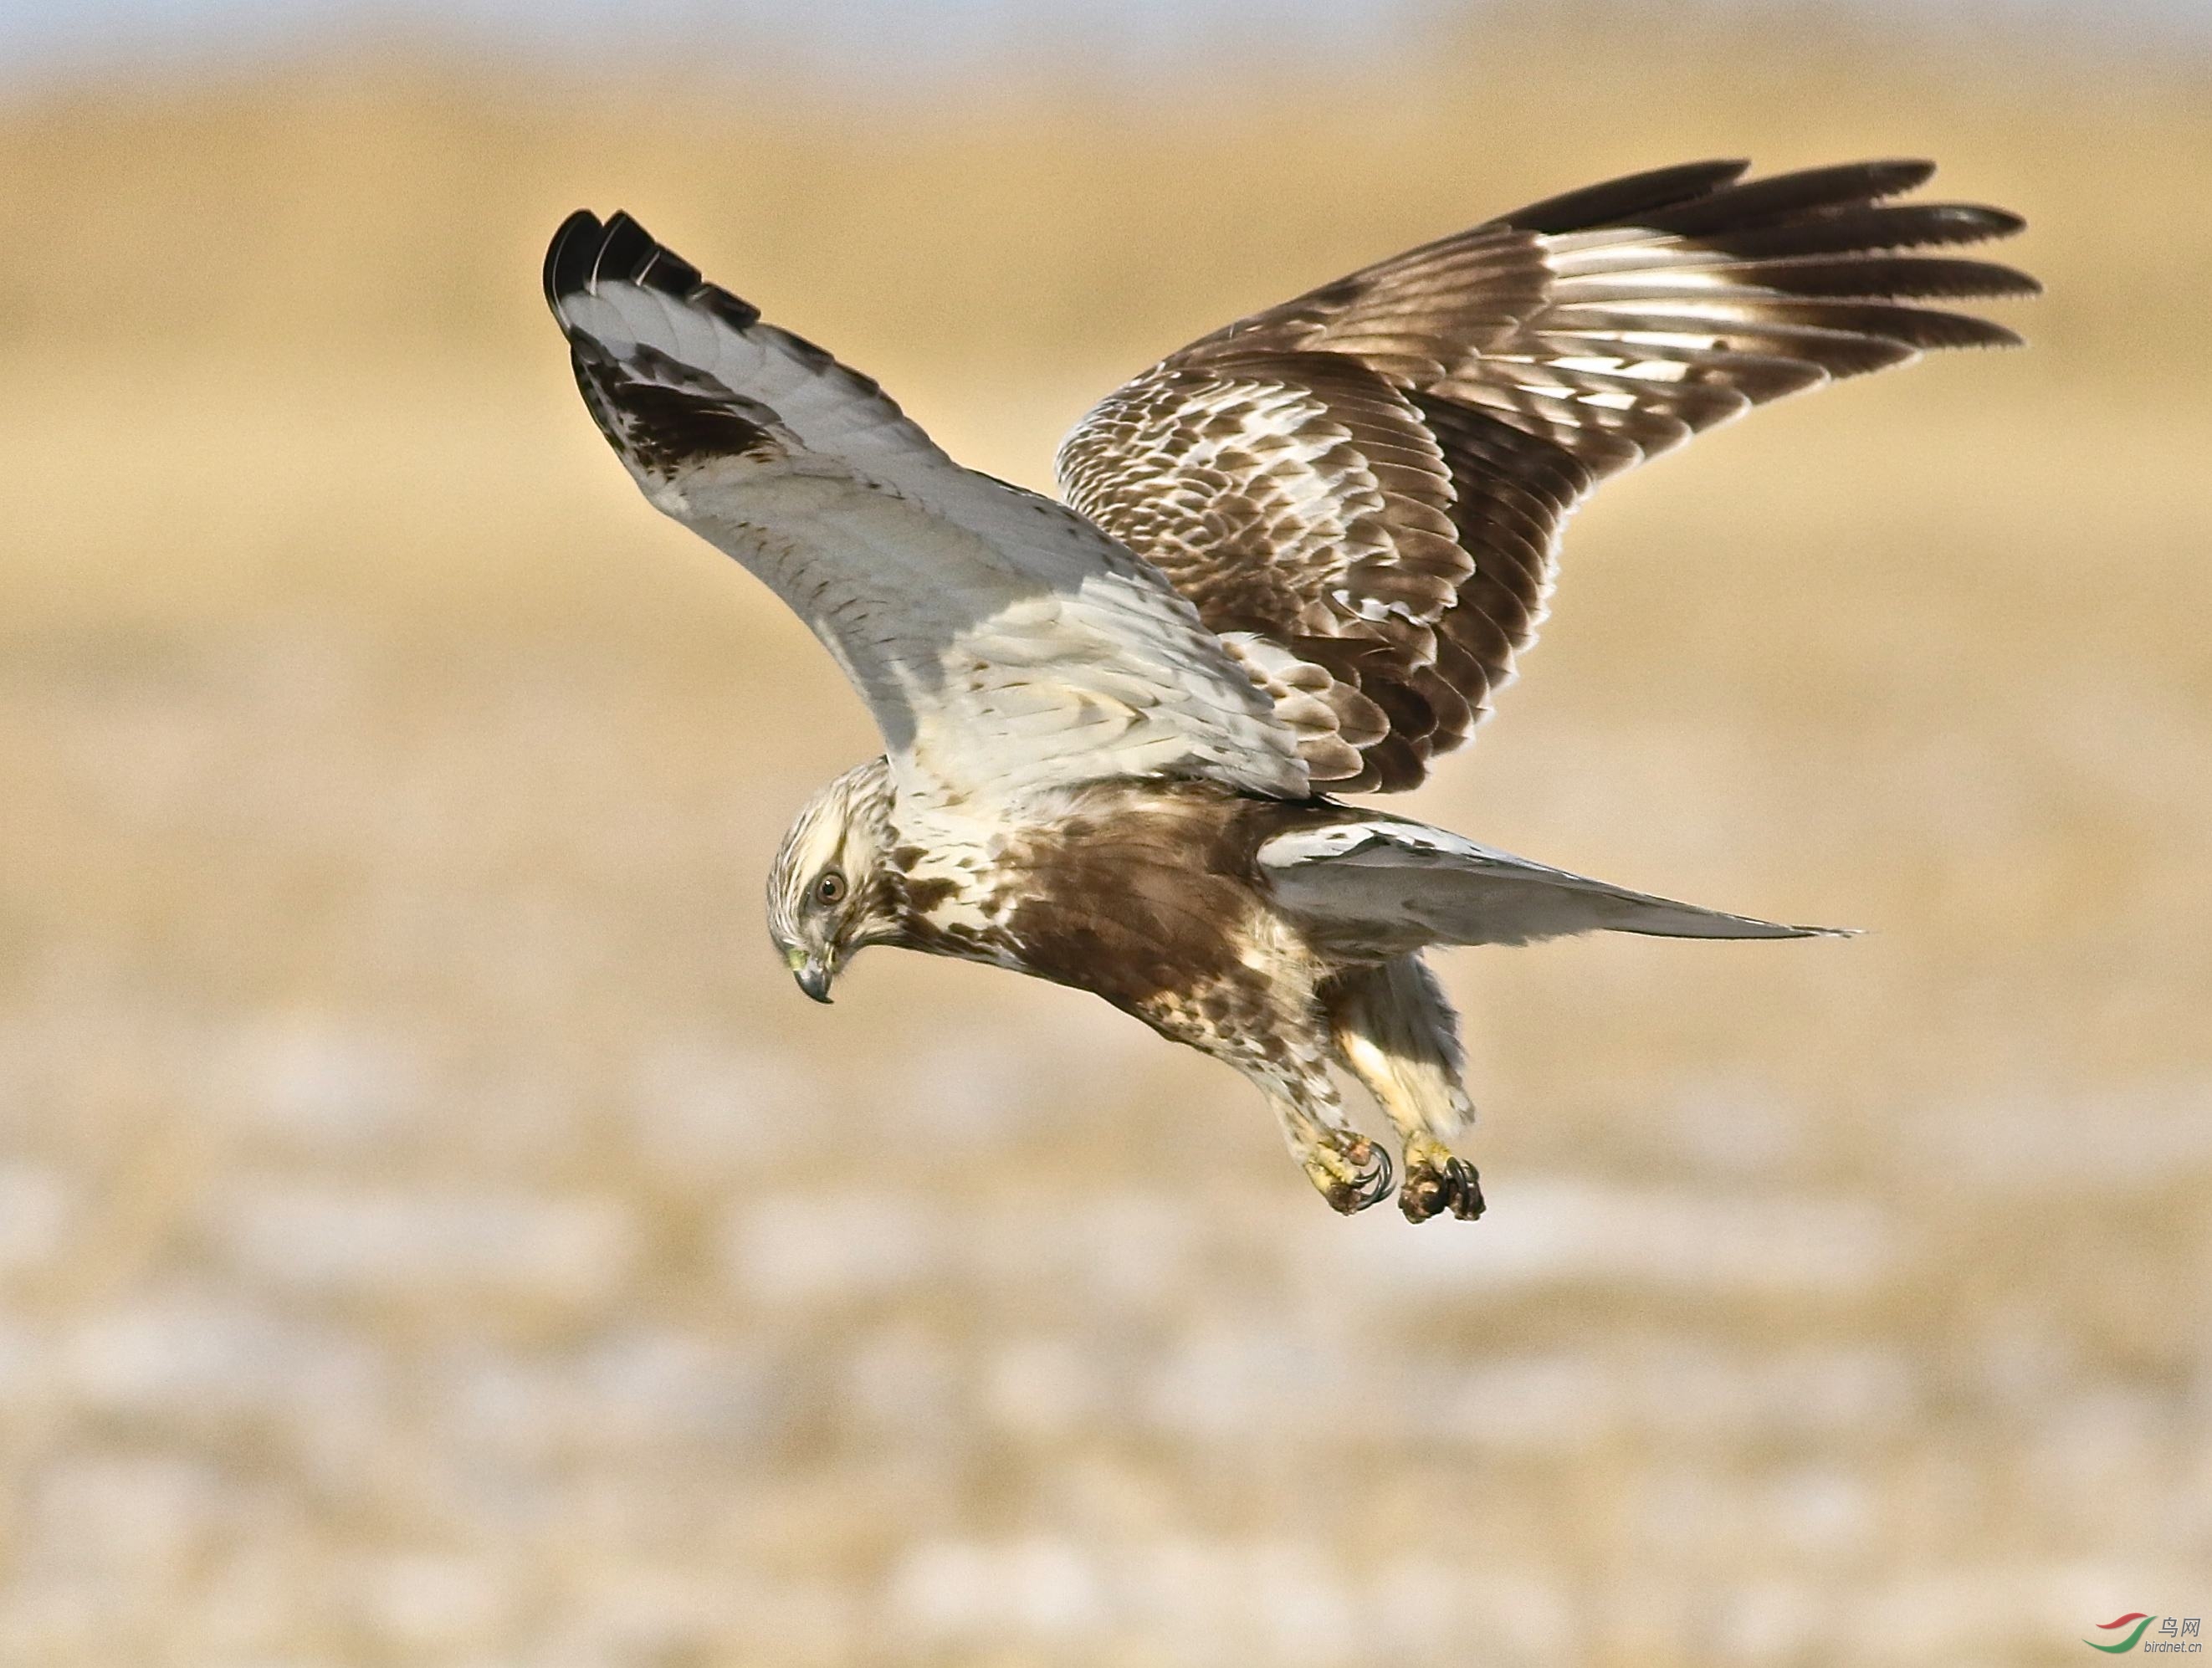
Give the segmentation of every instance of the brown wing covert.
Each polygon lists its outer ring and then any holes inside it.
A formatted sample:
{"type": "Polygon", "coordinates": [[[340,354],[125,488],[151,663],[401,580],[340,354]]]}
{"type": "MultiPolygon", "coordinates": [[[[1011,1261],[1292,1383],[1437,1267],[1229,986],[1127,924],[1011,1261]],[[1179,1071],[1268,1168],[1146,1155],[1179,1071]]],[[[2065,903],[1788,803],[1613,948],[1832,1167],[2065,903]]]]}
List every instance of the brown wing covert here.
{"type": "Polygon", "coordinates": [[[2016,343],[2004,326],[1919,302],[2034,294],[2034,281],[2008,266],[1924,252],[2009,236],[2022,222],[1990,207],[1887,201],[1926,182],[1933,165],[1914,161],[1862,162],[1744,181],[1745,163],[1717,161],[1654,171],[1551,198],[1370,266],[1201,338],[1123,385],[1087,415],[1062,445],[1059,470],[1069,503],[1166,572],[1297,728],[1315,782],[1343,792],[1410,788],[1489,711],[1542,620],[1563,521],[1597,482],[1779,396],[1914,359],[1927,349],[2016,343]]]}

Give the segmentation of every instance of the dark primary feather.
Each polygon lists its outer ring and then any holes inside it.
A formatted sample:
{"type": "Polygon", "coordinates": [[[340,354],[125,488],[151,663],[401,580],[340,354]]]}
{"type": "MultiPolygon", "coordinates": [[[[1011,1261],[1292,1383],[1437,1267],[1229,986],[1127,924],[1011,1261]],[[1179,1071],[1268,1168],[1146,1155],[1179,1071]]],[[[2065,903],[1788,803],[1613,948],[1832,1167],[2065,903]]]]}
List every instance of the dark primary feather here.
{"type": "Polygon", "coordinates": [[[542,276],[547,301],[557,318],[562,316],[562,298],[587,291],[601,277],[635,283],[690,305],[700,306],[742,331],[760,319],[760,310],[720,287],[705,282],[700,270],[661,245],[626,213],[617,212],[603,224],[589,210],[577,210],[557,230],[549,247],[542,276]]]}
{"type": "Polygon", "coordinates": [[[2034,281],[2000,264],[1923,252],[2002,238],[2021,228],[2018,216],[1982,205],[1887,201],[1926,183],[1933,165],[1911,160],[1855,163],[1745,180],[1746,162],[1723,160],[1650,171],[1549,198],[1385,260],[1200,338],[1108,397],[1066,439],[1059,462],[1069,502],[1166,571],[1300,728],[1315,781],[1344,791],[1409,788],[1486,713],[1542,619],[1562,522],[1598,482],[1779,396],[1909,361],[1929,349],[2016,343],[2004,326],[1923,303],[2033,294],[2034,281]]]}
{"type": "Polygon", "coordinates": [[[1672,205],[1707,196],[1737,181],[1751,165],[1747,159],[1702,161],[1634,173],[1554,196],[1496,217],[1490,225],[1541,233],[1560,233],[1597,225],[1644,223],[1652,214],[1672,205]]]}

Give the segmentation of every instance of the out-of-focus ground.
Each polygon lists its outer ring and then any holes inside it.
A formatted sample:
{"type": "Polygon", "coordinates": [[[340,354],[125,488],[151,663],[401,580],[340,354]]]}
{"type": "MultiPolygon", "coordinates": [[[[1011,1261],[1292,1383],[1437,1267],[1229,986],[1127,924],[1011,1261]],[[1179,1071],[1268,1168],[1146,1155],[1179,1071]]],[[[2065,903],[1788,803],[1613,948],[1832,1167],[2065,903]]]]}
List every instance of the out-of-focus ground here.
{"type": "Polygon", "coordinates": [[[361,58],[214,82],[19,95],[0,119],[0,1661],[60,1665],[1591,1664],[2067,1663],[2113,1614],[2212,1612],[2212,92],[2175,69],[2048,62],[2016,41],[1931,52],[1591,11],[1553,27],[1468,28],[1388,77],[1230,61],[1145,93],[1019,76],[921,102],[625,64],[601,80],[361,58]],[[1777,167],[1883,152],[1940,156],[1942,193],[2016,206],[2035,223],[2010,249],[2053,293],[2009,310],[2033,352],[1951,358],[1778,408],[1608,490],[1576,526],[1552,624],[1497,722],[1413,808],[1529,854],[1722,907],[1874,928],[1856,942],[1735,947],[1599,939],[1448,962],[1469,1022],[1491,1216],[1477,1227],[1329,1215],[1241,1082],[1077,994],[883,952],[815,1009],[764,947],[758,882],[789,811],[874,740],[826,658],[748,578],[647,508],[580,412],[536,288],[543,240],[570,208],[627,206],[708,271],[878,376],[963,460],[1042,485],[1056,434],[1119,375],[1239,311],[1529,197],[1638,166],[1741,151],[1777,167]]]}

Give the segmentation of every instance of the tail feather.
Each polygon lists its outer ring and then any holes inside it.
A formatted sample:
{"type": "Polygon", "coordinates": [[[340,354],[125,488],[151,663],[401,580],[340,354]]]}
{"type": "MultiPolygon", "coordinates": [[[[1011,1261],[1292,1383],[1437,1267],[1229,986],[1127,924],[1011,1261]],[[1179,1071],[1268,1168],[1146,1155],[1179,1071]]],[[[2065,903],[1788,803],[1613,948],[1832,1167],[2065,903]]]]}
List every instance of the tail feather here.
{"type": "Polygon", "coordinates": [[[1520,944],[1598,930],[1689,938],[1762,939],[1852,936],[1850,930],[1785,924],[1691,905],[1545,865],[1410,821],[1371,815],[1292,830],[1264,844],[1258,854],[1283,906],[1331,941],[1371,953],[1400,954],[1429,945],[1520,944]]]}

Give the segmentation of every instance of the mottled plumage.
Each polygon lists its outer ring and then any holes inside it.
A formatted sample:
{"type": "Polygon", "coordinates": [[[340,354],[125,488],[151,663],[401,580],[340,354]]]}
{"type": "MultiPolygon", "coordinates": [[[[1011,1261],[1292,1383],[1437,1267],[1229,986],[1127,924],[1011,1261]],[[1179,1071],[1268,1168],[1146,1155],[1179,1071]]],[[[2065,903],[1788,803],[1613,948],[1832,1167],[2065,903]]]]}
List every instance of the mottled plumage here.
{"type": "Polygon", "coordinates": [[[2027,294],[2033,282],[1999,264],[1902,252],[2005,236],[2021,222],[2001,210],[1943,203],[1882,204],[1933,174],[1923,161],[1847,165],[1739,184],[1743,162],[1667,168],[1539,203],[1371,266],[1201,338],[1108,396],[1062,443],[1059,471],[1070,503],[1167,573],[1279,701],[1298,702],[1304,753],[1316,784],[1337,792],[1409,788],[1486,713],[1541,622],[1565,519],[1599,482],[1778,396],[1914,358],[1923,348],[2014,343],[2004,327],[1905,300],[2027,294]]]}
{"type": "Polygon", "coordinates": [[[1599,929],[1701,937],[1789,937],[1821,931],[1697,908],[1534,864],[1326,793],[1412,786],[1486,714],[1541,621],[1563,520],[1600,481],[1778,396],[1913,358],[1924,348],[2013,343],[2009,331],[1917,300],[2027,294],[2033,282],[2005,266],[1917,252],[2008,235],[2018,219],[1990,208],[1884,201],[1926,181],[1927,163],[1861,163],[1744,182],[1741,162],[1662,169],[1547,200],[1343,277],[1182,348],[1106,398],[1061,446],[1066,506],[956,465],[872,383],[711,283],[626,217],[572,216],[548,252],[545,282],[590,411],[653,502],[745,563],[809,623],[869,703],[890,752],[833,781],[800,813],[770,870],[769,931],[804,990],[824,1001],[842,961],[877,943],[988,962],[1084,989],[1245,1073],[1273,1103],[1294,1153],[1333,1205],[1356,1210],[1391,1191],[1389,1157],[1347,1121],[1329,1072],[1341,1065],[1373,1094],[1401,1135],[1407,1216],[1480,1213],[1475,1172],[1447,1145],[1470,1121],[1455,1016],[1419,955],[1431,946],[1516,942],[1599,929]]]}

